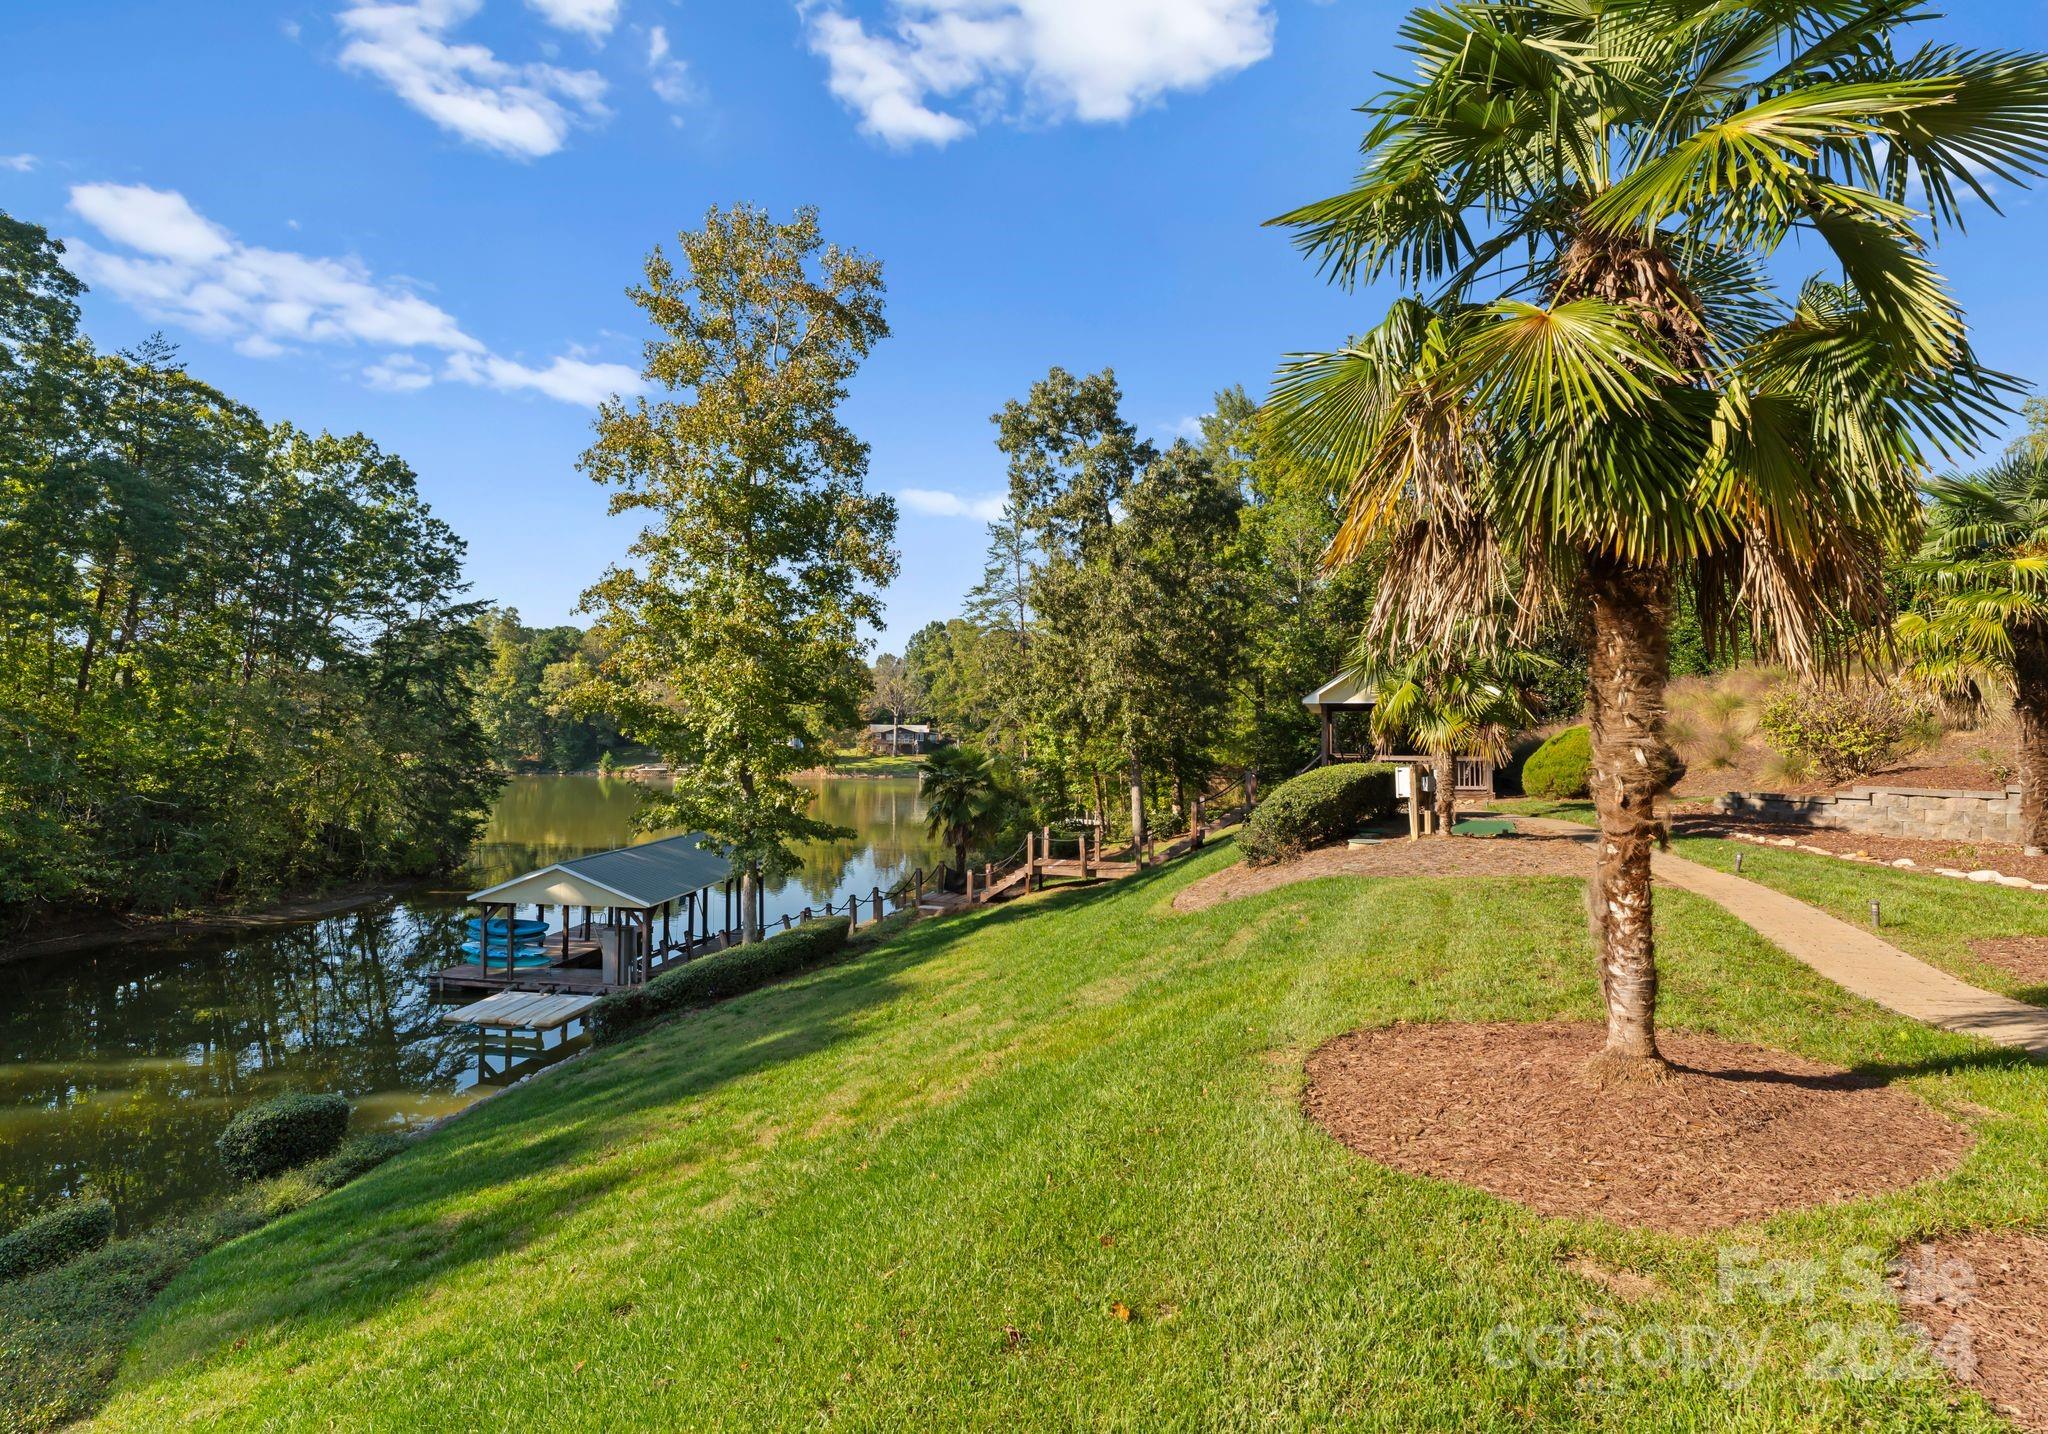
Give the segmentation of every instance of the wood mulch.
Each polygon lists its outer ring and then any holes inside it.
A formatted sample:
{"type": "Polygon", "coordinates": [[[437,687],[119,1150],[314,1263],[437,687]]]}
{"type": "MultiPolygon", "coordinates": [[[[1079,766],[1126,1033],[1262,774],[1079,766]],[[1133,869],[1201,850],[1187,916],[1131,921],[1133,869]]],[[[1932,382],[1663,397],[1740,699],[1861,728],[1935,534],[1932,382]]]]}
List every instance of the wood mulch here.
{"type": "Polygon", "coordinates": [[[2030,1232],[1988,1232],[1941,1240],[1909,1250],[1894,1265],[1893,1281],[1904,1317],[1924,1326],[1937,1356],[1963,1384],[1973,1388],[2022,1429],[2048,1432],[2048,1240],[2030,1232]]]}
{"type": "Polygon", "coordinates": [[[1519,833],[1497,837],[1424,837],[1410,842],[1404,832],[1377,845],[1353,848],[1341,844],[1318,849],[1293,860],[1259,868],[1240,863],[1193,882],[1174,896],[1173,909],[1186,913],[1291,884],[1332,875],[1383,877],[1513,876],[1561,875],[1585,879],[1591,873],[1593,858],[1585,839],[1559,835],[1519,833]]]}
{"type": "Polygon", "coordinates": [[[1659,1036],[1675,1073],[1658,1082],[1595,1084],[1585,1073],[1605,1034],[1593,1023],[1550,1022],[1531,1024],[1403,1024],[1348,1033],[1321,1047],[1308,1059],[1304,1111],[1352,1150],[1397,1170],[1460,1182],[1553,1216],[1591,1216],[1630,1226],[1688,1235],[1903,1187],[1956,1168],[1975,1137],[1910,1094],[1788,1053],[1677,1031],[1659,1036]]]}
{"type": "Polygon", "coordinates": [[[1975,938],[1971,943],[1972,950],[1980,959],[2030,984],[2048,986],[2048,937],[1975,938]]]}

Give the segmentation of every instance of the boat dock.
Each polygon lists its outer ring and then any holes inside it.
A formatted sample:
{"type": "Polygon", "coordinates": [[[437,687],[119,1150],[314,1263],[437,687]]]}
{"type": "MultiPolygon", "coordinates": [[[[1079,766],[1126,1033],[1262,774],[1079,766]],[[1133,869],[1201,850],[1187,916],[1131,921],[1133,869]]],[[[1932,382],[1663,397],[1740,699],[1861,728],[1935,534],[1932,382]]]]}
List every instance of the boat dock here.
{"type": "Polygon", "coordinates": [[[518,991],[505,991],[443,1014],[440,1019],[445,1023],[471,1025],[493,1029],[543,1032],[561,1028],[585,1014],[600,999],[594,995],[543,994],[518,991]]]}

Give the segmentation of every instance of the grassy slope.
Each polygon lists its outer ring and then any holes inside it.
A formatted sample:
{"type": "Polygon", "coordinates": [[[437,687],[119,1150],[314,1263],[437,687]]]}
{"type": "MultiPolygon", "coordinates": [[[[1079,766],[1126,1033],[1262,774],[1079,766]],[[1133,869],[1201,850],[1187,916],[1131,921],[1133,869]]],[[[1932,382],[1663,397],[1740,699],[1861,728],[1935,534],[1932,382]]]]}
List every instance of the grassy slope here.
{"type": "Polygon", "coordinates": [[[1863,927],[1868,925],[1870,900],[1880,902],[1881,935],[1893,944],[1972,983],[2024,1000],[2048,1004],[2048,988],[2029,984],[1976,956],[1970,947],[1973,937],[2048,936],[2048,895],[1770,847],[1698,837],[1673,844],[1676,851],[1691,860],[1732,872],[1737,852],[1743,855],[1743,875],[1863,927]]]}
{"type": "MultiPolygon", "coordinates": [[[[1742,875],[1858,925],[1868,925],[1870,901],[1879,901],[1883,936],[1898,947],[1971,983],[2022,1000],[2048,1005],[2048,987],[2033,985],[1979,958],[1970,947],[1975,938],[2048,936],[2048,897],[2035,893],[1773,847],[1708,838],[1675,841],[1673,850],[1691,860],[1732,873],[1738,852],[1743,858],[1742,875]]],[[[1591,803],[1517,799],[1492,804],[1498,810],[1593,824],[1591,803]]]]}
{"type": "Polygon", "coordinates": [[[269,1427],[788,1426],[828,1417],[862,1426],[1362,1424],[1389,1427],[1993,1427],[1986,1411],[1933,1378],[1818,1383],[1803,1376],[1811,1320],[1892,1321],[1831,1295],[1788,1306],[1716,1298],[1716,1245],[1762,1241],[1781,1254],[1829,1254],[1953,1226],[2039,1219],[2048,1211],[2048,1071],[1860,1004],[1764,946],[1725,913],[1678,894],[1663,902],[1671,1022],[1898,1072],[1929,1099],[1968,1110],[1984,1134],[1961,1173],[1928,1187],[1711,1240],[1685,1241],[1533,1216],[1483,1195],[1386,1171],[1352,1156],[1300,1117],[1303,1054],[1345,1028],[1400,1019],[1531,1019],[1598,1010],[1576,882],[1321,880],[1181,917],[1160,904],[1178,884],[1232,859],[1228,845],[1141,880],[920,926],[855,961],[675,1022],[507,1095],[339,1194],[202,1260],[153,1309],[103,1422],[112,1429],[217,1422],[269,1427]],[[1581,1327],[1604,1307],[1623,1333],[1695,1323],[1766,1342],[1759,1374],[1743,1389],[1702,1374],[1490,1367],[1482,1340],[1499,1321],[1581,1327]],[[1573,1251],[1655,1276],[1664,1293],[1626,1305],[1558,1263],[1573,1251]]]}

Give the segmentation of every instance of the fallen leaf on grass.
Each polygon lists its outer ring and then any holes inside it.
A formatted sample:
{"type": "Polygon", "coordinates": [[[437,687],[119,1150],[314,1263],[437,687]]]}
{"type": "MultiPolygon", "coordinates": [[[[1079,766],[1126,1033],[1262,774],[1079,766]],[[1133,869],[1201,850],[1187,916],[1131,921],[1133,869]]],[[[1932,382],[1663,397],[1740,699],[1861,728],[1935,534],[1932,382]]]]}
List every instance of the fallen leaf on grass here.
{"type": "Polygon", "coordinates": [[[1132,1317],[1129,1307],[1121,1301],[1111,1303],[1110,1311],[1113,1316],[1121,1322],[1128,1323],[1132,1317]]]}

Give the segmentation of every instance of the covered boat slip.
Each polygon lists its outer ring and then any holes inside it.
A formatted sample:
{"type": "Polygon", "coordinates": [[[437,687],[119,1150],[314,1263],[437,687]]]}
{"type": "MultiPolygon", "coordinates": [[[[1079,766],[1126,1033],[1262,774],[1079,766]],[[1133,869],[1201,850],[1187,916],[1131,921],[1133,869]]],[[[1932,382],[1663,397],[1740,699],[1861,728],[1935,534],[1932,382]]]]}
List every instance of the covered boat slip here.
{"type": "Polygon", "coordinates": [[[728,858],[714,850],[702,834],[686,834],[555,863],[470,895],[482,914],[472,921],[474,959],[442,970],[436,981],[440,987],[590,996],[641,983],[672,963],[722,949],[738,939],[737,874],[728,858]],[[537,922],[519,920],[524,908],[535,908],[537,922]]]}

